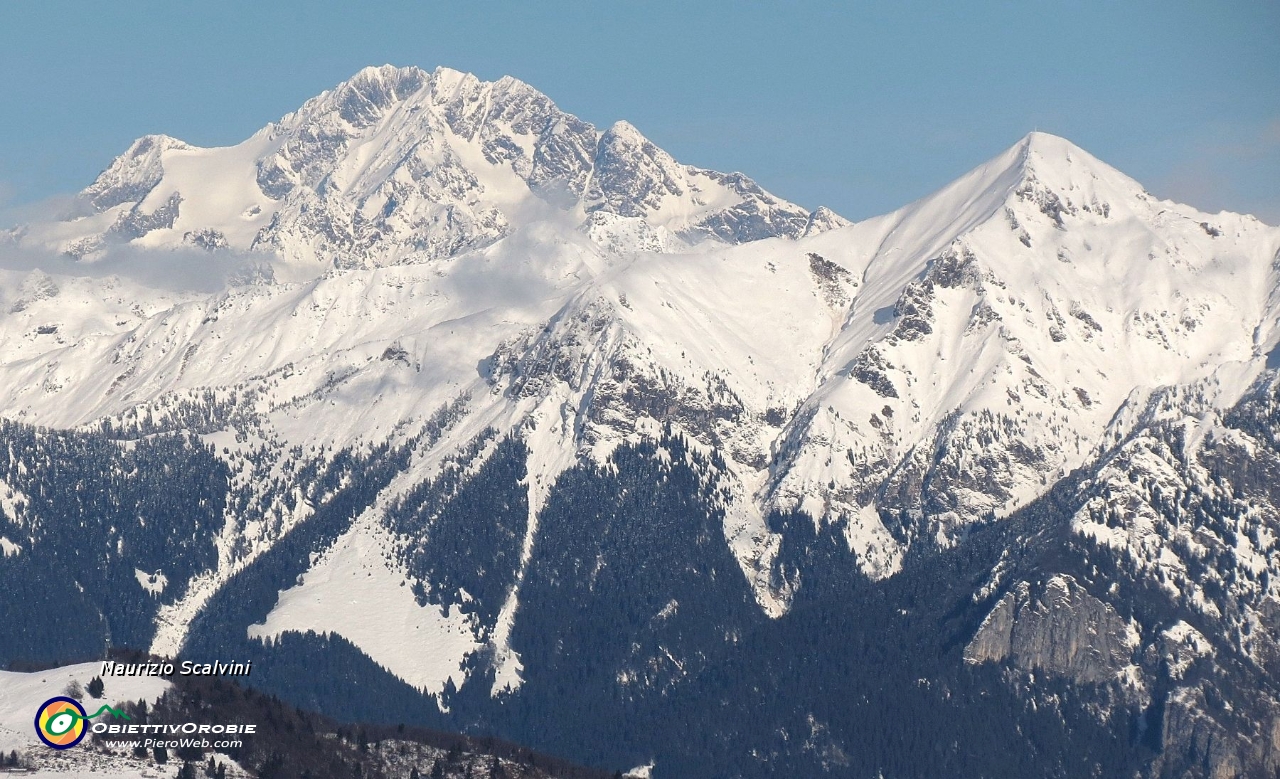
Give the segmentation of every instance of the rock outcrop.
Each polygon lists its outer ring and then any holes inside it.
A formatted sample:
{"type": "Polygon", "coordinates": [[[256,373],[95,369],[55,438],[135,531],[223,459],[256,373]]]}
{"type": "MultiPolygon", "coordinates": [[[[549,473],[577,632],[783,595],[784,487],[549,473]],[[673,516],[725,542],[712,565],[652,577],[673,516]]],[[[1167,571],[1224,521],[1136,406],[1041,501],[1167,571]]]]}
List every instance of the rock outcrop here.
{"type": "Polygon", "coordinates": [[[1078,682],[1103,682],[1114,678],[1127,666],[1139,642],[1137,631],[1110,606],[1089,594],[1071,576],[1060,574],[1050,578],[1040,590],[1023,581],[1002,598],[984,621],[965,651],[965,659],[972,663],[1009,661],[1016,667],[1028,671],[1039,670],[1070,678],[1078,682]]]}

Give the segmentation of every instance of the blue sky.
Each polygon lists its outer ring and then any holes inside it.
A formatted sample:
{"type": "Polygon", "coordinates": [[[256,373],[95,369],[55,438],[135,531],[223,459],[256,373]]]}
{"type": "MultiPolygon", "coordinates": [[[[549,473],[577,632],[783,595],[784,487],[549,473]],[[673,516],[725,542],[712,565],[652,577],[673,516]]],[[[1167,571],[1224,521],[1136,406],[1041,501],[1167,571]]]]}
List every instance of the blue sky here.
{"type": "Polygon", "coordinates": [[[926,194],[1038,128],[1064,136],[1138,179],[1155,193],[1206,208],[1248,211],[1280,223],[1280,3],[1274,0],[1199,2],[788,2],[387,2],[205,2],[126,0],[112,3],[13,0],[0,6],[0,207],[19,214],[23,205],[80,189],[136,136],[160,131],[200,145],[232,144],[368,64],[448,65],[489,79],[512,74],[550,95],[561,107],[601,126],[626,118],[681,161],[722,170],[742,170],[780,195],[810,207],[824,204],[853,219],[879,214],[926,194]]]}

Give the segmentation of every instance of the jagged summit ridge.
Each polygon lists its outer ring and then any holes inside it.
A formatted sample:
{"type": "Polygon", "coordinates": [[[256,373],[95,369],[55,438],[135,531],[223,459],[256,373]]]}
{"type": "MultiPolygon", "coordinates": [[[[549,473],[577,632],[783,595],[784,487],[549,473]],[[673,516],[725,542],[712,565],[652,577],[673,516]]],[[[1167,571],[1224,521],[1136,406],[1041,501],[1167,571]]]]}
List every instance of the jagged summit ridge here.
{"type": "Polygon", "coordinates": [[[798,238],[813,218],[807,210],[771,195],[741,173],[723,174],[679,163],[625,121],[601,130],[558,108],[546,95],[510,76],[489,83],[457,70],[386,66],[366,68],[236,146],[203,150],[163,136],[142,137],[81,194],[89,218],[29,228],[23,240],[91,260],[113,242],[125,241],[148,247],[210,246],[270,252],[297,267],[354,267],[437,260],[487,245],[532,222],[567,214],[580,222],[593,211],[639,218],[689,244],[710,240],[733,244],[773,237],[798,238]]]}

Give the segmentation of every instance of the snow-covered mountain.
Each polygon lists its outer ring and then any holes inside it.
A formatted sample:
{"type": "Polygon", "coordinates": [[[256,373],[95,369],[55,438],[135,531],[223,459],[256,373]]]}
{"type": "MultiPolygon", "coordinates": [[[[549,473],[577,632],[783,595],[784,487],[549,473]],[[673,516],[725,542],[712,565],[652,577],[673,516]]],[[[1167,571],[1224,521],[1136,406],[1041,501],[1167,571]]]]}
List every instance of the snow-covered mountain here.
{"type": "Polygon", "coordinates": [[[778,497],[814,503],[813,514],[838,508],[869,528],[881,552],[867,557],[891,571],[894,549],[922,534],[946,544],[962,526],[989,514],[1006,515],[1091,457],[1116,411],[1156,388],[1210,380],[1224,404],[1238,396],[1276,342],[1276,231],[1248,216],[1211,215],[1151,197],[1140,185],[1062,139],[1037,133],[939,192],[893,214],[835,232],[826,238],[854,251],[816,250],[836,260],[863,282],[837,332],[825,343],[820,385],[806,403],[787,440],[800,449],[773,471],[770,487],[778,497]],[[895,542],[881,542],[876,519],[890,526],[895,542]]]}
{"type": "MultiPolygon", "coordinates": [[[[50,252],[38,270],[0,270],[0,412],[8,421],[123,441],[119,468],[146,469],[138,443],[163,432],[190,435],[225,472],[224,505],[197,526],[177,562],[133,552],[127,527],[109,556],[151,601],[146,647],[163,654],[209,647],[214,624],[265,644],[312,631],[348,641],[400,682],[435,695],[442,709],[471,681],[485,696],[516,695],[538,672],[539,643],[527,636],[556,588],[619,564],[606,546],[571,565],[553,550],[606,542],[585,530],[607,496],[622,499],[635,472],[686,485],[682,500],[716,522],[714,534],[689,531],[687,551],[632,537],[625,543],[716,579],[698,597],[733,601],[725,581],[740,572],[750,610],[698,608],[681,589],[646,614],[654,645],[638,640],[610,677],[623,689],[673,690],[741,641],[756,617],[780,621],[821,574],[789,553],[788,515],[843,538],[849,568],[879,582],[1038,505],[1070,479],[1082,479],[1069,538],[1142,555],[1158,581],[1161,556],[1188,559],[1175,533],[1160,533],[1148,482],[1204,485],[1204,446],[1270,447],[1230,432],[1233,409],[1264,402],[1280,339],[1280,230],[1238,214],[1210,214],[1153,197],[1136,182],[1063,139],[1036,132],[941,190],[893,213],[852,225],[823,207],[811,213],[768,194],[747,178],[679,164],[624,122],[599,132],[514,78],[489,83],[449,70],[369,68],[235,147],[201,150],[158,135],[140,139],[83,192],[71,216],[10,231],[6,252],[50,252]],[[110,264],[123,251],[180,262],[239,262],[248,267],[215,293],[155,286],[110,264]],[[1122,523],[1106,513],[1117,494],[1137,513],[1122,523]],[[1177,448],[1153,425],[1180,426],[1177,448]]],[[[0,476],[4,561],[40,555],[42,438],[11,449],[0,476]]],[[[1237,555],[1228,574],[1280,577],[1276,516],[1265,501],[1250,509],[1260,522],[1217,534],[1237,555]]],[[[1028,583],[991,573],[971,601],[996,613],[1038,614],[1028,583]]],[[[973,626],[968,660],[1004,659],[1014,644],[973,626]]],[[[1047,603],[1088,604],[1079,577],[1052,579],[1047,603]]],[[[1268,583],[1231,629],[1265,618],[1268,583]]],[[[1140,655],[1145,639],[1137,627],[1117,645],[1140,655]]]]}
{"type": "Polygon", "coordinates": [[[444,258],[492,243],[531,221],[564,213],[567,219],[625,230],[639,219],[677,245],[711,239],[732,243],[821,231],[840,223],[827,209],[813,213],[772,196],[742,174],[723,174],[678,163],[624,121],[602,131],[557,108],[548,97],[510,76],[491,83],[454,70],[383,67],[368,68],[234,147],[203,149],[166,136],[141,137],[82,193],[75,219],[24,233],[22,241],[91,260],[116,242],[141,246],[272,251],[304,273],[316,267],[371,267],[444,258]]]}

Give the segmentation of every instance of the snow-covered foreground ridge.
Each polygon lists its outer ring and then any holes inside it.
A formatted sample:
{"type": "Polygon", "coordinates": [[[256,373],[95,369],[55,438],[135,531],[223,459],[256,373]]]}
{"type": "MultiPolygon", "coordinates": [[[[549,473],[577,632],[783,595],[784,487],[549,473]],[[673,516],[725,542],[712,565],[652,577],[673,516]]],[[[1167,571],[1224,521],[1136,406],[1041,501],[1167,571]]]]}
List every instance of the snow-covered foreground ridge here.
{"type": "MultiPolygon", "coordinates": [[[[0,749],[25,751],[31,747],[42,749],[33,725],[34,715],[44,702],[54,697],[67,695],[73,684],[82,691],[94,677],[100,674],[102,663],[85,663],[30,673],[0,671],[0,749]]],[[[153,704],[170,686],[168,682],[157,677],[125,677],[111,682],[102,699],[86,698],[85,705],[95,704],[90,710],[101,704],[116,706],[143,700],[153,704]]]]}
{"type": "MultiPolygon", "coordinates": [[[[811,213],[766,193],[747,178],[680,165],[624,122],[599,132],[514,78],[488,83],[452,70],[366,69],[233,148],[201,149],[158,135],[140,139],[84,191],[72,216],[11,231],[0,253],[54,252],[35,270],[0,270],[0,415],[57,429],[120,423],[189,430],[192,402],[217,411],[197,429],[229,461],[236,487],[251,491],[261,478],[287,479],[300,451],[309,453],[411,440],[442,407],[459,409],[442,434],[425,438],[370,513],[440,472],[458,451],[490,428],[527,443],[529,516],[521,553],[527,563],[541,506],[559,473],[584,457],[603,461],[620,442],[648,437],[667,423],[724,458],[725,535],[765,610],[784,612],[790,584],[770,574],[776,543],[764,520],[770,511],[797,508],[840,527],[868,575],[892,576],[912,543],[951,544],[962,527],[1022,507],[1107,444],[1121,421],[1161,387],[1195,386],[1211,408],[1231,405],[1277,352],[1279,230],[1235,213],[1210,214],[1152,197],[1136,182],[1063,139],[1037,132],[929,197],[884,216],[851,225],[823,208],[811,213]],[[245,262],[259,265],[215,293],[165,290],[104,270],[119,253],[143,250],[179,263],[245,262]]],[[[311,509],[290,497],[274,509],[274,522],[228,517],[216,569],[193,582],[183,600],[162,610],[156,650],[176,649],[188,618],[225,579],[311,509]]],[[[390,533],[367,516],[322,563],[334,570],[395,538],[359,539],[359,532],[390,533]]],[[[341,615],[306,625],[315,575],[266,626],[331,630],[341,615]]],[[[518,604],[519,575],[490,638],[500,646],[518,604]]],[[[410,668],[396,673],[438,689],[450,670],[410,668]]],[[[403,612],[395,563],[376,569],[403,612]]],[[[448,613],[418,621],[463,629],[448,613]]],[[[4,553],[22,554],[22,539],[9,538],[4,553]]]]}

